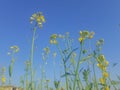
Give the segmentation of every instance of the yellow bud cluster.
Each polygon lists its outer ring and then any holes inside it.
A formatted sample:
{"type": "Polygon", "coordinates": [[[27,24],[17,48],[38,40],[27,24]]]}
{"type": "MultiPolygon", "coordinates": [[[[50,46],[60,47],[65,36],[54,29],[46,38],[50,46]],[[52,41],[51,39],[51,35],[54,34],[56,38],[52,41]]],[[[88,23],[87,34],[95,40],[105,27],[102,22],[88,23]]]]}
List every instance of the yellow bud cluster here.
{"type": "Polygon", "coordinates": [[[43,49],[46,54],[49,54],[50,52],[50,51],[49,47],[47,47],[43,49]]]}
{"type": "Polygon", "coordinates": [[[94,32],[84,31],[80,31],[80,35],[79,39],[78,39],[81,44],[85,39],[89,38],[87,39],[92,39],[94,35],[94,32]]]}
{"type": "Polygon", "coordinates": [[[99,80],[101,84],[105,84],[106,81],[105,78],[100,78],[99,80]]]}
{"type": "Polygon", "coordinates": [[[109,75],[108,72],[104,72],[102,73],[104,78],[108,78],[109,75]]]}
{"type": "Polygon", "coordinates": [[[19,51],[19,47],[15,45],[13,46],[11,46],[10,49],[15,53],[17,53],[19,51]]]}
{"type": "Polygon", "coordinates": [[[6,78],[7,77],[3,76],[1,78],[2,83],[5,83],[6,82],[6,78]]]}
{"type": "Polygon", "coordinates": [[[41,29],[42,27],[42,25],[45,21],[45,19],[43,15],[42,16],[42,12],[37,12],[39,13],[34,13],[30,18],[30,23],[32,24],[34,20],[41,29]]]}
{"type": "MultiPolygon", "coordinates": [[[[97,59],[98,62],[97,66],[99,67],[102,72],[102,76],[99,80],[101,84],[105,84],[106,85],[106,81],[109,76],[109,75],[106,69],[109,63],[105,58],[106,57],[102,54],[98,56],[97,59]]],[[[104,90],[109,90],[109,88],[110,87],[106,86],[104,87],[103,86],[104,90]]]]}
{"type": "Polygon", "coordinates": [[[52,36],[51,34],[50,40],[50,44],[57,44],[58,43],[57,40],[57,34],[53,34],[52,36]]]}
{"type": "Polygon", "coordinates": [[[109,90],[111,89],[107,86],[106,85],[105,90],[109,90]]]}

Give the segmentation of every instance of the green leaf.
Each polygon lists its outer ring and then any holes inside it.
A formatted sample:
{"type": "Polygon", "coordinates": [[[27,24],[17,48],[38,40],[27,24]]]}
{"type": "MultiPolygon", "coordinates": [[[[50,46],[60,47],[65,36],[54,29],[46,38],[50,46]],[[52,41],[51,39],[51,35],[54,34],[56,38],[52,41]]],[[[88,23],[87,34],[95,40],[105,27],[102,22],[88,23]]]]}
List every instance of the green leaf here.
{"type": "Polygon", "coordinates": [[[11,78],[12,74],[12,63],[9,67],[9,75],[11,78]]]}
{"type": "Polygon", "coordinates": [[[113,80],[110,82],[114,85],[116,85],[120,84],[120,82],[118,81],[113,80]]]}
{"type": "Polygon", "coordinates": [[[86,71],[86,68],[83,72],[83,78],[87,83],[88,79],[88,76],[90,72],[90,70],[88,68],[86,71]]]}
{"type": "Polygon", "coordinates": [[[60,77],[62,78],[65,77],[69,75],[73,75],[73,76],[75,75],[68,72],[64,74],[60,77]]]}
{"type": "Polygon", "coordinates": [[[77,50],[79,48],[76,48],[72,50],[65,59],[65,64],[67,62],[73,52],[77,50]]]}
{"type": "Polygon", "coordinates": [[[88,60],[93,56],[88,56],[84,58],[81,58],[83,59],[79,61],[79,65],[83,63],[84,61],[88,60]]]}
{"type": "Polygon", "coordinates": [[[54,81],[54,84],[55,88],[58,88],[60,84],[60,81],[54,81]]]}
{"type": "Polygon", "coordinates": [[[92,90],[93,84],[94,83],[90,83],[87,87],[86,85],[86,90],[92,90]]]}

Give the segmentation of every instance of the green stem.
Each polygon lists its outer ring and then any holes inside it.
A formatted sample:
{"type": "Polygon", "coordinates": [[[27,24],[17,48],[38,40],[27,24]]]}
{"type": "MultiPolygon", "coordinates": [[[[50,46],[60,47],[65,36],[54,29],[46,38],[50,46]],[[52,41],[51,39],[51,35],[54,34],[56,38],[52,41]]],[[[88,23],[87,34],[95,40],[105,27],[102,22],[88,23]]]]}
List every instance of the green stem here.
{"type": "Polygon", "coordinates": [[[81,89],[80,86],[80,84],[83,90],[84,88],[82,84],[80,79],[78,69],[79,71],[80,63],[82,54],[82,50],[83,42],[81,45],[80,52],[77,65],[75,72],[75,77],[74,81],[73,90],[76,90],[76,81],[78,80],[79,89],[81,89]]]}
{"type": "Polygon", "coordinates": [[[26,74],[26,90],[28,90],[28,71],[26,74]]]}
{"type": "Polygon", "coordinates": [[[117,90],[116,86],[114,85],[110,77],[110,75],[108,78],[110,81],[115,90],[117,90]]]}
{"type": "Polygon", "coordinates": [[[31,59],[31,66],[30,64],[31,68],[30,66],[31,74],[31,90],[35,90],[33,88],[33,64],[34,52],[34,44],[36,31],[36,28],[34,28],[33,33],[32,41],[31,54],[30,61],[31,59]]]}
{"type": "Polygon", "coordinates": [[[95,69],[95,65],[93,63],[93,70],[95,83],[95,89],[98,90],[99,90],[98,87],[98,85],[96,77],[95,69]]]}
{"type": "Polygon", "coordinates": [[[56,76],[55,67],[55,60],[53,60],[53,64],[54,76],[54,82],[56,80],[56,76]]]}
{"type": "MultiPolygon", "coordinates": [[[[62,55],[62,51],[61,48],[57,45],[59,44],[56,45],[59,51],[62,58],[62,60],[64,64],[65,75],[67,73],[67,69],[66,65],[63,54],[62,55]]],[[[68,85],[68,76],[64,76],[66,77],[66,90],[68,90],[69,86],[68,85]]]]}
{"type": "MultiPolygon", "coordinates": [[[[66,89],[68,90],[68,76],[66,76],[66,89]]],[[[67,68],[65,63],[64,63],[65,75],[67,72],[67,68]]]]}
{"type": "Polygon", "coordinates": [[[9,85],[11,85],[12,81],[12,79],[13,67],[15,61],[14,58],[14,51],[11,56],[12,58],[11,63],[9,67],[9,71],[10,69],[9,74],[9,85]]]}

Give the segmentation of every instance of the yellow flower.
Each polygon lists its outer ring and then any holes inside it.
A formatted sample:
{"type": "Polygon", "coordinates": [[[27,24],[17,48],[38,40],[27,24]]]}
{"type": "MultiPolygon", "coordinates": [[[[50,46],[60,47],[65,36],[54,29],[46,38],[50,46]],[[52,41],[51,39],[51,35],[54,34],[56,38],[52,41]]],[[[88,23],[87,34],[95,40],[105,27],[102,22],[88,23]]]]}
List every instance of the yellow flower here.
{"type": "Polygon", "coordinates": [[[37,22],[37,25],[41,28],[43,23],[45,22],[45,19],[41,12],[40,12],[33,14],[30,18],[30,23],[32,24],[33,21],[37,22]]]}
{"type": "Polygon", "coordinates": [[[80,31],[80,36],[82,36],[82,31],[80,31]]]}
{"type": "Polygon", "coordinates": [[[94,37],[91,35],[87,38],[92,39],[94,37]]]}
{"type": "Polygon", "coordinates": [[[103,72],[103,77],[107,78],[109,75],[107,72],[103,72]]]}
{"type": "Polygon", "coordinates": [[[10,49],[14,51],[13,52],[17,53],[19,51],[19,47],[15,45],[13,46],[11,46],[10,49]]]}
{"type": "Polygon", "coordinates": [[[107,86],[106,85],[105,90],[109,90],[111,89],[107,86]]]}
{"type": "Polygon", "coordinates": [[[46,54],[49,54],[50,52],[50,51],[49,47],[47,47],[43,49],[46,54]]]}
{"type": "Polygon", "coordinates": [[[97,65],[101,70],[103,68],[102,64],[98,63],[97,65]]]}
{"type": "Polygon", "coordinates": [[[105,61],[105,66],[108,66],[109,62],[107,61],[105,61]]]}
{"type": "Polygon", "coordinates": [[[80,36],[86,38],[89,34],[89,32],[87,31],[80,31],[80,36]]]}
{"type": "Polygon", "coordinates": [[[101,84],[105,84],[105,79],[104,78],[100,78],[99,80],[101,84]]]}
{"type": "Polygon", "coordinates": [[[103,71],[106,71],[106,67],[104,65],[102,68],[103,71]]]}
{"type": "Polygon", "coordinates": [[[53,44],[53,40],[50,40],[50,44],[53,44]]]}
{"type": "Polygon", "coordinates": [[[32,18],[36,18],[37,14],[36,13],[32,15],[32,18]]]}
{"type": "Polygon", "coordinates": [[[5,83],[6,81],[5,75],[4,77],[3,75],[1,79],[2,83],[5,83]]]}
{"type": "Polygon", "coordinates": [[[83,36],[82,38],[81,36],[78,40],[82,43],[84,40],[83,36]]]}
{"type": "Polygon", "coordinates": [[[54,40],[53,43],[56,44],[58,43],[57,40],[54,40]]]}
{"type": "Polygon", "coordinates": [[[100,63],[97,64],[97,65],[101,70],[106,71],[106,67],[104,66],[100,63]]]}
{"type": "Polygon", "coordinates": [[[101,54],[101,55],[98,56],[98,60],[103,61],[105,60],[105,56],[101,54]]]}
{"type": "Polygon", "coordinates": [[[57,53],[55,51],[53,54],[54,59],[57,55],[57,53]]]}
{"type": "Polygon", "coordinates": [[[44,23],[45,21],[45,20],[44,16],[41,16],[41,19],[44,23]]]}
{"type": "Polygon", "coordinates": [[[93,38],[94,34],[94,32],[90,32],[88,38],[91,39],[93,38]]]}
{"type": "Polygon", "coordinates": [[[103,60],[105,60],[105,56],[103,55],[102,55],[99,57],[103,60]]]}
{"type": "Polygon", "coordinates": [[[88,31],[83,31],[83,34],[87,37],[89,33],[88,31]]]}
{"type": "Polygon", "coordinates": [[[52,34],[50,38],[52,39],[56,39],[57,38],[57,34],[53,34],[53,36],[52,34]]]}
{"type": "Polygon", "coordinates": [[[53,44],[57,44],[58,43],[56,39],[57,39],[58,35],[56,34],[54,34],[50,36],[50,43],[53,44]]]}
{"type": "Polygon", "coordinates": [[[41,17],[39,16],[36,18],[37,22],[40,22],[41,21],[41,17]]]}

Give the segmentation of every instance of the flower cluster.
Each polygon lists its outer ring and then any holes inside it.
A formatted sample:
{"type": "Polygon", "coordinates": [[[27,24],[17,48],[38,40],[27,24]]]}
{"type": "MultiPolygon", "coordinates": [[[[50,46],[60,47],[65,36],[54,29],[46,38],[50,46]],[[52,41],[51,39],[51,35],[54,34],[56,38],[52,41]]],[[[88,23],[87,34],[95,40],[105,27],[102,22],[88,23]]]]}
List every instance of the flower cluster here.
{"type": "Polygon", "coordinates": [[[58,38],[57,34],[53,34],[52,36],[51,34],[50,40],[50,44],[57,44],[58,43],[57,40],[57,36],[58,38]]]}
{"type": "Polygon", "coordinates": [[[102,72],[102,76],[99,80],[102,85],[105,85],[104,89],[107,90],[109,90],[109,86],[106,85],[107,77],[108,79],[109,75],[106,68],[108,67],[109,62],[105,59],[104,55],[100,54],[102,55],[99,55],[97,59],[98,63],[97,65],[100,69],[102,72]]]}
{"type": "Polygon", "coordinates": [[[45,19],[43,15],[42,16],[42,12],[37,12],[39,13],[34,13],[30,18],[30,22],[32,25],[33,21],[37,22],[35,24],[39,26],[41,29],[42,27],[42,25],[45,21],[45,19]]]}
{"type": "Polygon", "coordinates": [[[46,55],[47,55],[51,52],[50,51],[49,47],[47,47],[43,49],[46,55]]]}
{"type": "Polygon", "coordinates": [[[6,77],[4,76],[2,76],[1,79],[2,84],[4,84],[6,81],[6,77]]]}
{"type": "Polygon", "coordinates": [[[80,31],[80,36],[78,40],[79,40],[81,44],[85,39],[89,38],[87,39],[92,39],[94,35],[94,32],[84,31],[80,31]]]}
{"type": "Polygon", "coordinates": [[[2,67],[1,74],[1,79],[2,85],[4,85],[6,81],[5,72],[6,72],[6,68],[4,67],[2,67]]]}
{"type": "Polygon", "coordinates": [[[15,53],[17,53],[19,51],[19,47],[15,45],[13,46],[11,46],[10,49],[15,53]]]}

